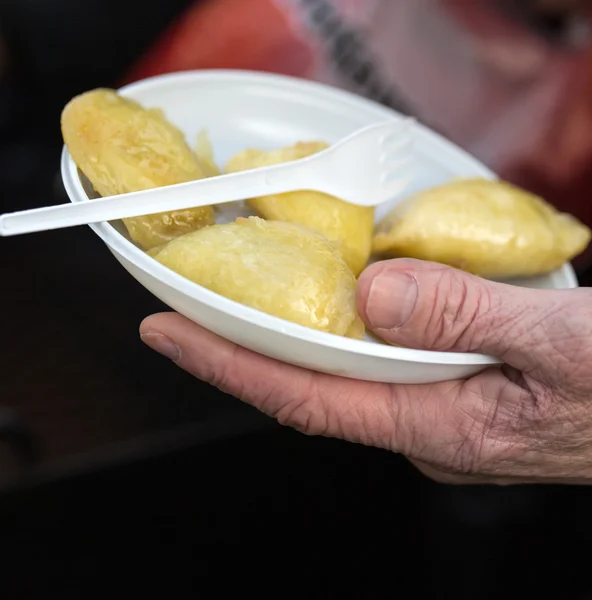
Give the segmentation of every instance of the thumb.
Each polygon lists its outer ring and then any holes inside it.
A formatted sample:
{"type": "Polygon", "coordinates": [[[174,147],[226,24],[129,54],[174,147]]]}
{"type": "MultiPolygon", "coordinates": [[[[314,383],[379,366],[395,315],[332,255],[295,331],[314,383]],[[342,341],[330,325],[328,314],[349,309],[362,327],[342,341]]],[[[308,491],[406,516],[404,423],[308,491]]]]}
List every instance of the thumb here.
{"type": "Polygon", "coordinates": [[[358,303],[360,314],[370,329],[387,342],[406,347],[440,351],[481,352],[493,355],[523,371],[542,358],[536,356],[549,349],[549,330],[562,327],[565,335],[566,313],[578,291],[542,291],[488,281],[461,271],[438,264],[409,259],[397,259],[377,263],[366,269],[358,280],[358,303]]]}

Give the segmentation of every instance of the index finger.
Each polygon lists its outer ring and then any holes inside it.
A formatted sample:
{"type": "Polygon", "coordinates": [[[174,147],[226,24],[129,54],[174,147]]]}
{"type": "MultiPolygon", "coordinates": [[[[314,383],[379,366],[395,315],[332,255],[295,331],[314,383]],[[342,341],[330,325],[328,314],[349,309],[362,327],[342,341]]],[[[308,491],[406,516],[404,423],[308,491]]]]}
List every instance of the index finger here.
{"type": "MultiPolygon", "coordinates": [[[[399,407],[406,394],[404,385],[399,388],[396,400],[393,386],[385,384],[360,381],[319,373],[277,361],[241,347],[210,332],[176,313],[162,313],[146,318],[139,328],[143,341],[157,351],[161,351],[162,336],[174,341],[178,349],[174,362],[189,373],[248,403],[284,424],[311,435],[325,435],[392,449],[392,445],[399,407]]],[[[421,393],[421,386],[417,386],[417,393],[421,393]]]]}
{"type": "Polygon", "coordinates": [[[281,420],[282,407],[291,406],[314,394],[313,387],[314,373],[302,368],[292,366],[255,353],[217,335],[176,313],[161,313],[145,318],[140,327],[140,335],[145,343],[161,353],[162,341],[158,336],[165,336],[177,346],[177,356],[171,357],[177,365],[196,377],[254,406],[268,415],[281,420]]]}

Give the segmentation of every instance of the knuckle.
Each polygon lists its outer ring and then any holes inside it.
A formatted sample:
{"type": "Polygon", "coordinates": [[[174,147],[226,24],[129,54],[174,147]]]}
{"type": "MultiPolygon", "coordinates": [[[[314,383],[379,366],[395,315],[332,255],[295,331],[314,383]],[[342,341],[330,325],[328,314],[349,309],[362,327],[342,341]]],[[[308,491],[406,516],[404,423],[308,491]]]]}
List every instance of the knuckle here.
{"type": "Polygon", "coordinates": [[[325,412],[316,402],[312,402],[309,398],[301,398],[292,400],[281,405],[270,416],[274,417],[280,425],[289,427],[307,435],[316,436],[322,436],[328,434],[328,420],[325,412]]]}
{"type": "Polygon", "coordinates": [[[489,407],[480,415],[474,414],[466,420],[464,428],[461,432],[461,438],[452,461],[458,472],[468,475],[493,472],[513,454],[516,447],[517,438],[514,424],[519,418],[520,411],[517,404],[502,404],[496,399],[492,399],[485,405],[489,407]]]}
{"type": "Polygon", "coordinates": [[[497,386],[490,389],[486,383],[487,379],[482,379],[481,383],[468,381],[461,390],[454,411],[454,419],[450,424],[451,429],[437,455],[432,454],[432,462],[436,461],[438,469],[449,475],[457,475],[473,479],[485,476],[495,476],[502,465],[515,458],[520,451],[518,442],[521,438],[516,435],[516,424],[520,416],[520,401],[501,402],[497,386]]]}
{"type": "Polygon", "coordinates": [[[306,435],[317,436],[328,435],[330,427],[328,412],[322,398],[321,390],[315,375],[311,374],[310,379],[297,389],[292,389],[288,395],[285,388],[279,389],[273,394],[269,394],[268,400],[262,408],[263,412],[276,420],[280,425],[288,427],[306,435]]]}
{"type": "Polygon", "coordinates": [[[491,316],[494,303],[493,296],[489,287],[477,279],[452,269],[443,269],[440,274],[436,285],[433,300],[428,307],[429,312],[425,320],[426,326],[426,337],[429,341],[431,348],[435,350],[448,350],[471,351],[479,342],[476,335],[484,330],[489,331],[486,317],[491,316]]]}
{"type": "Polygon", "coordinates": [[[190,371],[193,375],[206,381],[221,391],[232,395],[241,399],[245,393],[240,379],[233,378],[233,370],[232,365],[236,363],[237,359],[237,354],[241,350],[239,346],[234,346],[232,352],[232,358],[228,361],[214,366],[206,364],[200,365],[199,376],[195,369],[190,371]]]}

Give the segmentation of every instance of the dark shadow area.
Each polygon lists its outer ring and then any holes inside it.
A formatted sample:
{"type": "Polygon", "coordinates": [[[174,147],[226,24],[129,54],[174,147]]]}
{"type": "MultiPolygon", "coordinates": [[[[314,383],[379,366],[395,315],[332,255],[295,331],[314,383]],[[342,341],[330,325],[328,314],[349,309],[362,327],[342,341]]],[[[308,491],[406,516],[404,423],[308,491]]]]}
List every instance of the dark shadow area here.
{"type": "Polygon", "coordinates": [[[325,439],[311,439],[283,429],[193,448],[131,465],[87,474],[5,497],[0,504],[4,570],[3,585],[12,598],[33,598],[68,592],[75,596],[129,589],[137,596],[164,589],[168,598],[221,597],[239,585],[242,592],[257,593],[260,597],[285,596],[373,598],[425,593],[437,598],[584,598],[589,589],[590,495],[589,489],[521,488],[451,488],[434,484],[419,476],[403,459],[388,453],[325,439]]]}

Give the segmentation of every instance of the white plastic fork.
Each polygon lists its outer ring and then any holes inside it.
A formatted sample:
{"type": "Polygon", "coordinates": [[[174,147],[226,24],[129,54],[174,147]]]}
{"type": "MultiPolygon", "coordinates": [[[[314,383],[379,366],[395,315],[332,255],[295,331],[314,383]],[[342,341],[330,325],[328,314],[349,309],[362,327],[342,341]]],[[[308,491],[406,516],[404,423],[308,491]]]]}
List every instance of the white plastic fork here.
{"type": "Polygon", "coordinates": [[[407,118],[384,122],[361,129],[325,150],[306,158],[271,166],[179,184],[85,201],[44,207],[0,215],[0,236],[9,236],[63,228],[162,212],[218,204],[260,196],[303,190],[312,190],[327,193],[353,204],[363,206],[376,206],[397,197],[413,180],[413,145],[414,119],[407,118]]]}

